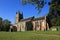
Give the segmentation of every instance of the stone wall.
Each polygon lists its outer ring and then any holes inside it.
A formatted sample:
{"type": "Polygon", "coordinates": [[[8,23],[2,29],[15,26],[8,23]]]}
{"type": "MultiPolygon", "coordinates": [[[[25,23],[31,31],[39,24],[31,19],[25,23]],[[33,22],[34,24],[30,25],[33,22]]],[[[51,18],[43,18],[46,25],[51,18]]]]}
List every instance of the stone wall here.
{"type": "Polygon", "coordinates": [[[41,28],[40,24],[40,20],[36,20],[38,21],[33,21],[33,30],[35,31],[39,31],[41,28]]]}
{"type": "Polygon", "coordinates": [[[25,31],[26,30],[25,27],[25,22],[19,22],[17,25],[17,31],[25,31]]]}
{"type": "MultiPolygon", "coordinates": [[[[17,31],[27,31],[27,27],[26,22],[32,21],[31,22],[33,26],[32,30],[33,29],[35,31],[39,31],[40,30],[44,31],[45,30],[49,30],[49,28],[48,23],[44,20],[46,19],[43,19],[39,20],[33,20],[35,21],[31,20],[33,21],[29,20],[21,21],[18,23],[14,25],[17,27],[17,31]]],[[[29,25],[31,24],[27,24],[29,25]]],[[[28,27],[29,27],[30,26],[28,26],[28,27]]]]}
{"type": "Polygon", "coordinates": [[[33,21],[33,30],[36,31],[42,30],[42,31],[46,30],[50,30],[49,29],[48,23],[44,20],[35,20],[37,21],[33,21]]]}

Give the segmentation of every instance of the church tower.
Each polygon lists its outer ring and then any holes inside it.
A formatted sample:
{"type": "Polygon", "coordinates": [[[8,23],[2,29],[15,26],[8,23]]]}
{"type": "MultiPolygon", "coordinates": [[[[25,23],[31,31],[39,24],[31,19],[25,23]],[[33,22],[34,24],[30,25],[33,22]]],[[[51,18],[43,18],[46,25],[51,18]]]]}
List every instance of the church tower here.
{"type": "Polygon", "coordinates": [[[17,12],[16,13],[15,25],[17,23],[22,19],[23,19],[23,13],[22,15],[19,11],[17,12]]]}

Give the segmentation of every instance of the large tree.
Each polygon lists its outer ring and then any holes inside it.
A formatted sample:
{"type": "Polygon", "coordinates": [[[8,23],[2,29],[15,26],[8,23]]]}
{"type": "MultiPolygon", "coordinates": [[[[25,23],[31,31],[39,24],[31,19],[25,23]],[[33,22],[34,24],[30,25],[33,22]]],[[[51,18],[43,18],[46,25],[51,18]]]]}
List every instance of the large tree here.
{"type": "MultiPolygon", "coordinates": [[[[50,21],[51,19],[51,23],[49,24],[55,25],[53,24],[58,25],[60,25],[59,23],[60,21],[59,17],[60,19],[59,15],[60,17],[60,0],[51,0],[51,2],[46,2],[46,0],[21,0],[23,4],[28,4],[26,3],[35,4],[38,6],[36,8],[38,9],[38,13],[40,13],[41,9],[42,7],[43,9],[44,4],[48,4],[50,6],[50,10],[48,16],[47,16],[50,21]],[[58,21],[55,20],[59,19],[58,20],[58,21]]],[[[48,22],[50,22],[49,20],[48,22]]],[[[48,0],[48,1],[49,1],[50,0],[48,0]]]]}
{"type": "Polygon", "coordinates": [[[51,21],[52,26],[60,26],[60,22],[59,24],[60,20],[59,17],[60,19],[60,0],[52,0],[52,2],[50,4],[49,2],[50,8],[49,16],[51,21]]]}

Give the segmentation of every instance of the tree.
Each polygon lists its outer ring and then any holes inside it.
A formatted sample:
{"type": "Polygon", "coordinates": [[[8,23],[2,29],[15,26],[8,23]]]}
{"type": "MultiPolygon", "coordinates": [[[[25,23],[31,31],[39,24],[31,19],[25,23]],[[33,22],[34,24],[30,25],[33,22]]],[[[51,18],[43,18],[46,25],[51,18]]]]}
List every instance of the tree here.
{"type": "MultiPolygon", "coordinates": [[[[26,3],[35,4],[37,5],[36,9],[37,7],[39,12],[40,12],[40,9],[43,8],[44,4],[48,3],[45,1],[47,0],[21,0],[23,4],[28,4],[26,3]]],[[[54,11],[60,11],[60,0],[51,0],[51,2],[48,2],[49,7],[50,5],[51,10],[54,9],[54,11]]]]}
{"type": "Polygon", "coordinates": [[[43,0],[21,0],[23,4],[25,4],[29,3],[34,5],[35,4],[38,6],[36,8],[38,9],[38,13],[40,13],[41,9],[41,7],[42,9],[45,3],[45,1],[43,0]]]}
{"type": "Polygon", "coordinates": [[[56,17],[57,15],[60,16],[60,0],[53,0],[51,1],[53,2],[49,3],[50,7],[50,13],[54,14],[56,17]]]}
{"type": "Polygon", "coordinates": [[[51,4],[50,2],[49,4],[52,10],[53,9],[59,11],[60,11],[60,0],[52,0],[51,4]]]}
{"type": "Polygon", "coordinates": [[[9,31],[10,25],[13,25],[10,23],[12,22],[7,19],[3,20],[4,19],[0,17],[0,31],[9,31]]]}
{"type": "Polygon", "coordinates": [[[0,29],[1,31],[2,23],[2,18],[0,16],[0,29]]]}
{"type": "Polygon", "coordinates": [[[60,19],[60,0],[52,0],[52,2],[50,4],[49,2],[50,8],[49,16],[51,21],[52,26],[60,26],[60,22],[59,24],[60,20],[59,17],[60,19]]]}
{"type": "Polygon", "coordinates": [[[29,3],[32,4],[36,4],[38,6],[36,8],[38,9],[38,13],[40,13],[41,9],[41,7],[42,9],[45,3],[46,5],[46,3],[50,6],[50,10],[48,16],[47,14],[49,21],[50,19],[49,23],[51,20],[51,24],[57,26],[55,25],[60,25],[59,21],[60,22],[60,18],[59,20],[60,16],[59,18],[60,14],[60,0],[50,0],[52,1],[47,3],[46,0],[22,0],[22,3],[25,4],[29,3]],[[58,21],[56,21],[57,19],[58,21]]]}
{"type": "Polygon", "coordinates": [[[7,31],[9,28],[11,24],[12,23],[8,20],[6,19],[2,21],[2,29],[3,31],[7,31]]]}
{"type": "Polygon", "coordinates": [[[2,24],[2,18],[0,16],[0,24],[2,24]]]}
{"type": "Polygon", "coordinates": [[[11,22],[8,20],[7,19],[3,20],[4,27],[5,26],[10,26],[11,22]]]}

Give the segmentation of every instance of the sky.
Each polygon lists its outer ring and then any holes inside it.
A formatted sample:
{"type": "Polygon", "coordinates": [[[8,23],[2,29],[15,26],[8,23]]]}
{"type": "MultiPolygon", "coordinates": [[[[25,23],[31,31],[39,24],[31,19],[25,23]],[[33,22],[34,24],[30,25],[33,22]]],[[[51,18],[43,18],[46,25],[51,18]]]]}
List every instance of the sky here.
{"type": "MultiPolygon", "coordinates": [[[[21,0],[0,0],[0,17],[4,18],[2,19],[7,19],[11,21],[12,23],[13,24],[14,24],[16,15],[16,12],[19,11],[22,13],[23,13],[23,17],[26,18],[30,18],[28,17],[34,16],[35,18],[47,15],[49,12],[50,8],[51,7],[47,5],[49,4],[45,4],[40,13],[41,14],[37,14],[37,9],[35,9],[35,5],[28,4],[24,5],[22,5],[21,0]]],[[[49,2],[49,0],[45,0],[48,2],[49,2]]]]}

